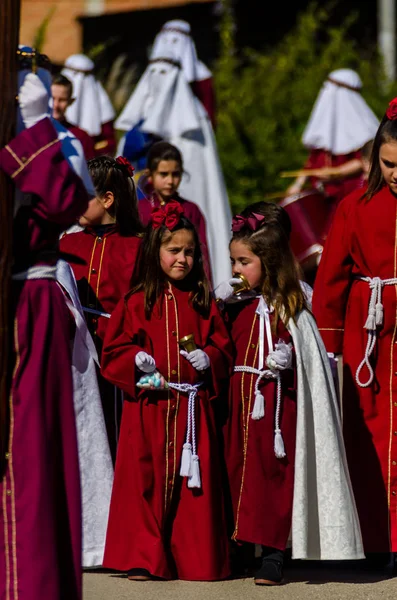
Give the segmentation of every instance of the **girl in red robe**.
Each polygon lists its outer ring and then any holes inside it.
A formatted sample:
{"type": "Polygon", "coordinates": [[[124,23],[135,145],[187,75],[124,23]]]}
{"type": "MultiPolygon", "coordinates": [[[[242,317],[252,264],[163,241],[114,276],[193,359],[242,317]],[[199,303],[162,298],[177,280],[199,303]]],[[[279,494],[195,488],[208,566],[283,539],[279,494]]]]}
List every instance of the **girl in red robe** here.
{"type": "Polygon", "coordinates": [[[373,561],[387,563],[391,552],[397,553],[397,319],[396,314],[397,294],[397,99],[393,99],[375,137],[367,189],[357,190],[345,198],[338,208],[322,257],[314,291],[313,309],[328,352],[343,354],[343,398],[342,407],[345,443],[353,487],[359,515],[366,555],[373,561]]]}
{"type": "Polygon", "coordinates": [[[306,305],[293,255],[289,246],[287,229],[289,218],[280,206],[262,203],[247,208],[233,220],[230,250],[233,272],[232,284],[238,283],[237,275],[244,275],[254,293],[243,294],[238,302],[233,302],[233,288],[226,282],[216,289],[217,295],[227,302],[225,308],[235,350],[235,371],[231,378],[229,419],[226,429],[226,456],[235,521],[234,540],[262,545],[262,566],[255,575],[255,583],[261,585],[276,585],[282,583],[284,553],[291,528],[294,482],[294,467],[297,411],[295,383],[295,368],[290,334],[286,326],[306,305]],[[267,375],[261,379],[249,369],[267,369],[267,375]],[[259,313],[263,302],[264,322],[259,313]],[[263,336],[259,335],[261,328],[266,323],[263,336]]]}
{"type": "Polygon", "coordinates": [[[125,396],[104,560],[105,567],[128,572],[129,579],[174,578],[189,580],[217,580],[229,576],[228,547],[222,497],[219,449],[212,403],[217,402],[228,379],[231,356],[231,346],[226,328],[210,293],[209,284],[204,272],[197,233],[177,202],[171,200],[166,206],[155,209],[152,216],[152,227],[143,243],[138,269],[133,279],[133,290],[120,302],[112,315],[106,334],[102,360],[102,370],[105,377],[125,391],[125,396]],[[136,385],[144,373],[150,373],[155,369],[177,389],[145,390],[136,385]],[[180,350],[178,340],[193,333],[197,349],[187,353],[180,350]],[[193,386],[197,387],[196,399],[192,399],[193,386]],[[180,476],[181,465],[184,474],[187,478],[180,476]]]}
{"type": "MultiPolygon", "coordinates": [[[[84,308],[88,326],[100,356],[105,332],[111,314],[118,302],[130,290],[130,282],[141,240],[142,226],[139,219],[135,189],[132,179],[133,171],[127,160],[121,157],[115,160],[107,155],[88,161],[89,169],[97,194],[90,202],[87,210],[80,218],[78,223],[86,228],[76,233],[65,234],[60,241],[60,248],[67,256],[76,277],[81,303],[84,308]]],[[[99,381],[110,447],[114,458],[117,440],[118,406],[121,402],[114,390],[103,378],[99,377],[99,381]]]]}
{"type": "Polygon", "coordinates": [[[138,205],[140,217],[144,225],[147,225],[150,219],[152,209],[155,207],[163,206],[172,200],[177,200],[183,208],[184,214],[192,223],[197,231],[200,242],[206,269],[208,274],[210,274],[210,265],[205,220],[198,206],[193,202],[182,198],[178,195],[177,191],[182,179],[183,171],[183,159],[181,153],[176,147],[164,141],[154,143],[149,151],[147,159],[147,167],[148,175],[146,179],[146,184],[149,196],[140,200],[138,205]]]}

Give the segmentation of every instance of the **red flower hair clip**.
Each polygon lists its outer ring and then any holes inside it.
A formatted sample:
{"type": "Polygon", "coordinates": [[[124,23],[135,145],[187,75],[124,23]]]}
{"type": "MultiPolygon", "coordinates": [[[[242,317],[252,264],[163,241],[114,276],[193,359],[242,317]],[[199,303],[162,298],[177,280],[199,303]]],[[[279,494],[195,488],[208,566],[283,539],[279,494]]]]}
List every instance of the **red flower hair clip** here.
{"type": "Polygon", "coordinates": [[[180,221],[180,218],[184,211],[180,203],[174,200],[172,200],[163,206],[153,209],[151,214],[152,226],[153,229],[156,229],[164,225],[168,229],[172,231],[180,221]]]}
{"type": "Polygon", "coordinates": [[[119,164],[122,169],[128,176],[129,177],[133,177],[133,175],[135,170],[134,168],[126,158],[122,156],[120,156],[116,158],[116,162],[119,164]]]}
{"type": "Polygon", "coordinates": [[[389,120],[396,120],[397,118],[397,98],[394,98],[389,104],[389,105],[386,111],[386,115],[389,120]]]}
{"type": "Polygon", "coordinates": [[[241,215],[236,215],[232,220],[232,231],[235,233],[240,231],[244,228],[248,228],[254,232],[258,230],[265,222],[265,218],[263,215],[256,213],[251,213],[250,217],[245,217],[241,215]]]}

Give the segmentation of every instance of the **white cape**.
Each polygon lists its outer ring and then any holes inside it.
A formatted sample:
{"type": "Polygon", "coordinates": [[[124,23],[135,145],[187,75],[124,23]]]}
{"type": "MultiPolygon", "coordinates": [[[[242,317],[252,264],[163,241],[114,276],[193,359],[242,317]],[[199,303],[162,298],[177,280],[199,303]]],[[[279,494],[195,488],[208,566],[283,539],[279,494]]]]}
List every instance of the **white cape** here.
{"type": "Polygon", "coordinates": [[[113,468],[104,419],[95,366],[98,361],[96,349],[85,322],[82,308],[79,298],[76,283],[72,269],[65,261],[59,260],[57,264],[57,280],[68,294],[67,303],[75,319],[76,331],[73,345],[72,366],[74,390],[74,403],[76,418],[78,449],[81,479],[83,530],[83,568],[102,566],[113,479],[113,468]]]}
{"type": "Polygon", "coordinates": [[[297,426],[292,531],[292,551],[294,559],[331,560],[343,560],[364,558],[360,527],[347,464],[337,400],[327,354],[313,317],[308,311],[302,311],[298,316],[296,325],[291,319],[288,328],[292,336],[296,354],[298,387],[297,392],[297,426]]]}

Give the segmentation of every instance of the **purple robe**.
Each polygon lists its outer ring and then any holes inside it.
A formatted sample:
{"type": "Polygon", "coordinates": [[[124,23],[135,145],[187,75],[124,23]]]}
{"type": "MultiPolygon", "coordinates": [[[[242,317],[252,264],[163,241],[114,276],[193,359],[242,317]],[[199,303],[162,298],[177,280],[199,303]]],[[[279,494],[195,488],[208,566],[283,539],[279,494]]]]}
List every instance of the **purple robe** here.
{"type": "MultiPolygon", "coordinates": [[[[14,341],[15,361],[9,405],[10,428],[6,470],[0,486],[0,600],[79,600],[81,596],[81,523],[80,488],[70,351],[70,316],[61,290],[54,279],[14,281],[14,341]]],[[[10,175],[19,191],[32,195],[30,205],[19,208],[14,223],[14,273],[24,271],[32,266],[55,264],[59,233],[85,211],[88,199],[83,183],[64,159],[56,132],[48,118],[20,134],[0,152],[0,168],[10,175]]]]}

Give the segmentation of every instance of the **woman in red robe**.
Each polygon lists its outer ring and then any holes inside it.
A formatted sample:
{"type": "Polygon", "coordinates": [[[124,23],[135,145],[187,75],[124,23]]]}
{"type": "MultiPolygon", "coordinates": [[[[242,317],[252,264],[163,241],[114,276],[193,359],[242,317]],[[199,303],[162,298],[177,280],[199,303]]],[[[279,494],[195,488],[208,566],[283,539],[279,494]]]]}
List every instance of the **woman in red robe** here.
{"type": "MultiPolygon", "coordinates": [[[[75,275],[82,305],[86,311],[87,323],[100,357],[104,337],[109,318],[119,300],[128,292],[141,240],[142,227],[139,219],[134,185],[131,178],[133,169],[121,158],[115,159],[103,156],[88,162],[89,170],[98,196],[92,199],[85,214],[80,217],[79,223],[86,228],[82,231],[63,235],[60,244],[61,251],[66,254],[75,275]]],[[[100,388],[109,442],[112,454],[115,460],[119,419],[118,415],[121,411],[121,400],[113,387],[99,375],[98,380],[100,388]]]]}
{"type": "Polygon", "coordinates": [[[104,560],[104,567],[127,571],[130,579],[175,578],[190,580],[217,580],[229,576],[228,547],[223,504],[219,450],[212,403],[218,403],[229,374],[231,348],[226,328],[209,291],[209,285],[204,274],[198,237],[191,223],[180,214],[181,208],[177,202],[172,202],[153,212],[153,226],[143,244],[141,257],[132,292],[118,306],[112,316],[106,333],[102,361],[103,374],[113,383],[125,391],[125,396],[104,560]],[[172,384],[188,384],[189,390],[161,389],[154,391],[135,387],[142,374],[151,372],[154,368],[172,384]],[[197,349],[181,356],[178,340],[192,333],[197,349]],[[193,413],[188,411],[190,387],[199,383],[193,413]],[[185,473],[187,480],[180,475],[181,451],[192,465],[185,473]],[[188,413],[193,415],[191,447],[187,435],[188,413]],[[193,463],[200,468],[198,472],[193,470],[193,463]]]}
{"type": "Polygon", "coordinates": [[[366,554],[397,552],[397,320],[396,316],[397,296],[397,229],[397,98],[390,105],[375,137],[368,188],[357,190],[344,199],[337,210],[321,261],[314,291],[313,308],[327,351],[342,355],[344,364],[342,409],[345,441],[352,482],[359,515],[366,554]]]}
{"type": "MultiPolygon", "coordinates": [[[[0,485],[1,506],[0,513],[0,597],[9,600],[39,600],[46,598],[53,600],[80,600],[82,592],[81,563],[81,512],[80,487],[70,350],[70,318],[63,294],[55,279],[55,273],[59,234],[87,208],[88,198],[83,182],[65,160],[57,134],[49,118],[43,118],[11,141],[0,153],[0,168],[12,178],[18,190],[26,195],[14,219],[14,238],[13,291],[15,307],[14,334],[15,365],[11,385],[9,408],[10,426],[6,470],[0,485]]],[[[25,82],[19,93],[19,102],[32,114],[39,104],[37,96],[31,106],[24,92],[25,82]]],[[[44,105],[48,104],[45,88],[31,72],[26,79],[35,91],[42,86],[44,105]]]]}

